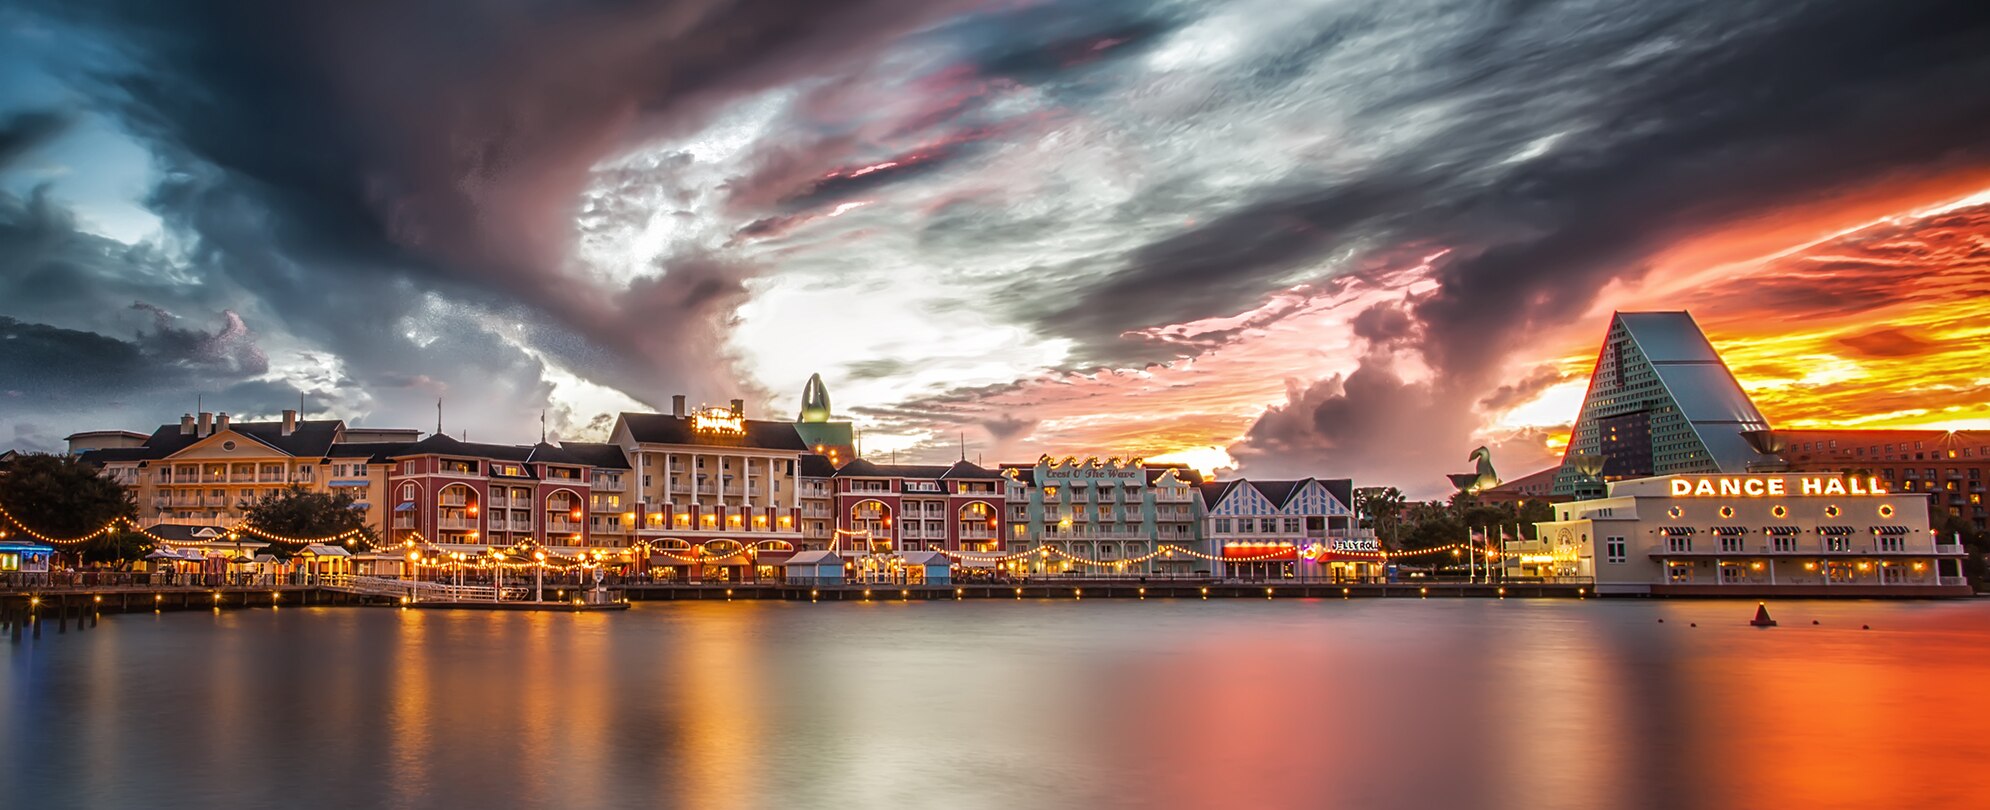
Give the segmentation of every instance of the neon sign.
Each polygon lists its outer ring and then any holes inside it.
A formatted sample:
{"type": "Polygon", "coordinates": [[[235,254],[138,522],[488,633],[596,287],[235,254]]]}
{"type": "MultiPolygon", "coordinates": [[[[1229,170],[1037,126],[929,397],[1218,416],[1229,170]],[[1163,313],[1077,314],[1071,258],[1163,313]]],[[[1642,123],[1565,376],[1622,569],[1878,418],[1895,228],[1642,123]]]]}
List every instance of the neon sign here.
{"type": "Polygon", "coordinates": [[[1795,478],[1794,493],[1789,477],[1752,476],[1748,477],[1708,477],[1695,479],[1673,478],[1670,482],[1670,496],[1675,497],[1782,497],[1794,494],[1802,496],[1847,496],[1884,495],[1889,493],[1876,477],[1799,476],[1795,478]]]}
{"type": "Polygon", "coordinates": [[[693,430],[700,433],[719,433],[739,436],[745,432],[743,416],[729,409],[720,407],[707,407],[694,412],[691,416],[693,430]]]}

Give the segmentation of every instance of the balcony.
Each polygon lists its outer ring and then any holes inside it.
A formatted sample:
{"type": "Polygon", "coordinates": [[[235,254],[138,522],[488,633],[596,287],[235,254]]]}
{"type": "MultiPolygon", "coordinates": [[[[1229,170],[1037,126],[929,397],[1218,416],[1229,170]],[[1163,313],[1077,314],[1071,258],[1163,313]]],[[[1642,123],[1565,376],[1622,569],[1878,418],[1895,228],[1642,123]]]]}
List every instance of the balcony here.
{"type": "Polygon", "coordinates": [[[593,489],[606,492],[620,492],[625,491],[626,487],[624,482],[619,478],[598,478],[593,481],[592,485],[593,489]]]}
{"type": "Polygon", "coordinates": [[[1075,531],[1052,536],[1053,539],[1080,540],[1130,540],[1143,541],[1149,539],[1147,534],[1140,532],[1116,531],[1075,531]]]}
{"type": "MultiPolygon", "coordinates": [[[[508,499],[502,496],[493,495],[488,500],[489,507],[495,509],[501,509],[508,508],[511,503],[508,499]]],[[[447,503],[445,500],[445,505],[453,505],[447,503]]],[[[463,505],[461,504],[452,504],[455,505],[463,505]]]]}
{"type": "Polygon", "coordinates": [[[439,501],[440,505],[447,507],[464,507],[468,505],[469,501],[467,497],[463,495],[458,494],[456,495],[443,495],[439,501]]]}
{"type": "Polygon", "coordinates": [[[440,518],[437,526],[441,530],[460,530],[467,531],[474,530],[478,527],[475,519],[465,518],[440,518]]]}
{"type": "Polygon", "coordinates": [[[577,521],[569,519],[552,519],[547,522],[546,526],[548,533],[569,533],[581,531],[581,524],[577,521]]]}
{"type": "Polygon", "coordinates": [[[533,525],[531,519],[519,518],[510,520],[507,525],[510,531],[529,532],[533,530],[533,525]]]}

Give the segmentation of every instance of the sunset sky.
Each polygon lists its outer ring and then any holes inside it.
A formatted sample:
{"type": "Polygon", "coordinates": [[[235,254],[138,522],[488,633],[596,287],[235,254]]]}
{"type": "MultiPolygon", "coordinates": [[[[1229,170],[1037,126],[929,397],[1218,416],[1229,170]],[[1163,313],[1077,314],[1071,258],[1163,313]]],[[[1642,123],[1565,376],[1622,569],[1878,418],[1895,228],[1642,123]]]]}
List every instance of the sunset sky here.
{"type": "Polygon", "coordinates": [[[872,454],[935,460],[966,450],[990,463],[1089,453],[1179,460],[1261,476],[1327,475],[1436,495],[1482,443],[1510,479],[1556,459],[1612,309],[1690,309],[1774,425],[1990,428],[1990,6],[1965,2],[1605,2],[960,0],[611,2],[27,2],[0,5],[0,448],[54,449],[75,429],[149,429],[204,404],[252,419],[291,406],[361,424],[432,427],[439,396],[449,431],[488,441],[535,441],[542,409],[560,437],[600,439],[614,412],[744,397],[755,414],[792,419],[805,378],[819,371],[872,454]]]}

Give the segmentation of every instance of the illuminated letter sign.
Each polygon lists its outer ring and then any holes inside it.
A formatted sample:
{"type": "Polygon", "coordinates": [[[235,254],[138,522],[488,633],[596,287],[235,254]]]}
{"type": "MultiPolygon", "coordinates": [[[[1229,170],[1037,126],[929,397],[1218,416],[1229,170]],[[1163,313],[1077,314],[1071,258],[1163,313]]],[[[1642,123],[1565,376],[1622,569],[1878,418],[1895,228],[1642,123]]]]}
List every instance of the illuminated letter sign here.
{"type": "Polygon", "coordinates": [[[692,426],[694,431],[701,433],[716,433],[739,435],[744,433],[743,417],[725,408],[709,407],[698,410],[692,414],[692,426]]]}
{"type": "MultiPolygon", "coordinates": [[[[1745,498],[1784,497],[1792,493],[1787,477],[1747,476],[1728,477],[1674,478],[1669,482],[1669,494],[1673,497],[1741,497],[1745,498]]],[[[1855,478],[1828,476],[1804,476],[1797,479],[1796,494],[1813,497],[1885,495],[1889,493],[1876,477],[1855,478]]]]}

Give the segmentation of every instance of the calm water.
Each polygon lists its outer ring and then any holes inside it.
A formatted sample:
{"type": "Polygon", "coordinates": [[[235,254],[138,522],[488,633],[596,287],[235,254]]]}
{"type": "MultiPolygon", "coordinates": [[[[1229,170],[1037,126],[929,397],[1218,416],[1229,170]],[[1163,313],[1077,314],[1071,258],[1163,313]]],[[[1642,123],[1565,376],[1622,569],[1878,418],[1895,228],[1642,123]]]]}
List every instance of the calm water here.
{"type": "Polygon", "coordinates": [[[1990,807],[1990,788],[1979,777],[1990,756],[1990,603],[1775,603],[1781,629],[1748,629],[1748,603],[1520,601],[1105,601],[894,604],[654,603],[617,615],[486,614],[338,608],[107,617],[98,628],[0,648],[0,804],[9,807],[843,807],[1248,806],[1494,808],[1990,807]]]}

